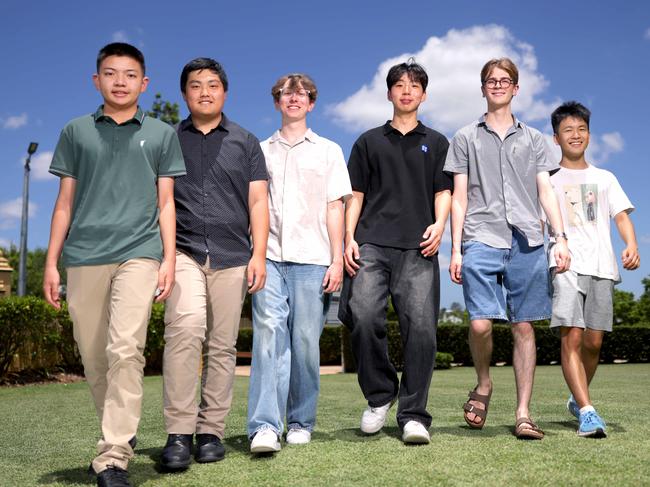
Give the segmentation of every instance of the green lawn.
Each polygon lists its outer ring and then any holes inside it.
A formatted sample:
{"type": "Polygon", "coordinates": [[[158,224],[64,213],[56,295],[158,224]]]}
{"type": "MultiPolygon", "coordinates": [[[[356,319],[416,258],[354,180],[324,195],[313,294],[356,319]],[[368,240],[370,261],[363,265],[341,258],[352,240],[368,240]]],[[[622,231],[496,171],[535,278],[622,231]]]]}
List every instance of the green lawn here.
{"type": "MultiPolygon", "coordinates": [[[[323,376],[318,423],[311,445],[286,447],[274,457],[252,458],[249,453],[245,429],[247,378],[237,378],[234,404],[229,420],[226,440],[227,456],[221,463],[202,465],[194,464],[184,473],[171,475],[158,473],[155,466],[165,440],[161,410],[161,377],[145,378],[145,401],[135,457],[130,466],[131,478],[136,485],[220,486],[271,485],[550,485],[650,485],[650,428],[645,409],[650,403],[650,364],[602,365],[593,384],[593,397],[598,410],[608,423],[609,438],[598,440],[578,438],[575,433],[576,423],[565,410],[566,390],[559,366],[538,367],[532,412],[533,417],[548,435],[542,442],[518,441],[511,434],[514,421],[514,381],[510,367],[494,368],[494,390],[486,427],[481,431],[470,431],[463,422],[461,407],[474,381],[473,369],[464,367],[434,373],[431,389],[429,408],[433,415],[432,444],[423,446],[406,446],[401,443],[393,408],[387,427],[377,435],[364,438],[357,429],[364,403],[354,375],[323,376]]],[[[84,472],[93,455],[98,428],[86,383],[0,389],[0,486],[53,485],[87,485],[91,482],[84,472]]]]}

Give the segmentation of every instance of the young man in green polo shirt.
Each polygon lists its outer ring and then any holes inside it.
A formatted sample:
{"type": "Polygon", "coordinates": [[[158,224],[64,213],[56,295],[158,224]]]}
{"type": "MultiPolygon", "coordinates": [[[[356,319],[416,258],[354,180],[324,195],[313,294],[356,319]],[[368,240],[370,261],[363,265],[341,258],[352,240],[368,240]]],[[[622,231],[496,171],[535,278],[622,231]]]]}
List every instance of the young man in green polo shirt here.
{"type": "Polygon", "coordinates": [[[103,97],[103,103],[95,113],[72,120],[63,128],[49,171],[60,177],[60,187],[53,213],[43,286],[46,300],[56,308],[60,307],[59,290],[60,278],[56,265],[62,252],[67,274],[68,308],[73,322],[74,333],[102,429],[102,436],[97,445],[98,454],[91,464],[99,486],[128,486],[127,465],[132,456],[135,436],[139,422],[142,398],[143,353],[152,300],[163,301],[170,293],[174,282],[175,260],[175,208],[173,195],[174,177],[185,174],[185,167],[177,136],[171,127],[144,114],[138,105],[138,96],[146,90],[148,82],[142,53],[130,44],[112,43],[101,49],[97,59],[97,73],[93,75],[94,84],[103,97]]]}

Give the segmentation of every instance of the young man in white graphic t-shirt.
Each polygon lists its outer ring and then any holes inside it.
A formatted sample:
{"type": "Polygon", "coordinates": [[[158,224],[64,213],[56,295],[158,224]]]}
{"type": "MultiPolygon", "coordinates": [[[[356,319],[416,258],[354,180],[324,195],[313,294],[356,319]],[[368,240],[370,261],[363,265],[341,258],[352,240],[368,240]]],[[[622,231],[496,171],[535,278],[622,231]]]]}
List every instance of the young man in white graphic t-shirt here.
{"type": "MultiPolygon", "coordinates": [[[[572,394],[566,406],[579,421],[578,435],[588,437],[605,437],[605,423],[596,412],[591,402],[588,387],[597,369],[604,332],[612,330],[613,306],[613,288],[620,278],[610,236],[610,219],[614,219],[619,232],[626,246],[621,255],[624,269],[631,270],[638,268],[640,261],[634,228],[629,216],[634,208],[611,172],[593,166],[584,159],[589,140],[589,127],[590,111],[580,103],[572,101],[561,105],[552,113],[553,138],[562,150],[561,168],[550,179],[559,200],[571,255],[570,271],[553,276],[553,308],[551,327],[559,329],[561,337],[561,358],[563,374],[572,394]]],[[[551,252],[550,265],[554,267],[555,263],[551,252]]]]}

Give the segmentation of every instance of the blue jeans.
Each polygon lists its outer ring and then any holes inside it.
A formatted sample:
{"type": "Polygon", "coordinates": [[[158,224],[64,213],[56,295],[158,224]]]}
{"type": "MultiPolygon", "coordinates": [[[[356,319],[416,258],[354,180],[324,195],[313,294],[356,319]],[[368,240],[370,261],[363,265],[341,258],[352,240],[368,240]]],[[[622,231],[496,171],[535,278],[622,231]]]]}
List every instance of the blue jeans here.
{"type": "Polygon", "coordinates": [[[253,347],[248,402],[248,435],[252,438],[258,431],[268,428],[280,435],[284,429],[283,420],[286,412],[287,428],[302,428],[312,431],[315,425],[319,387],[320,348],[319,342],[329,303],[329,295],[323,293],[322,283],[327,270],[327,266],[274,261],[267,259],[267,278],[265,288],[253,295],[253,347]]]}

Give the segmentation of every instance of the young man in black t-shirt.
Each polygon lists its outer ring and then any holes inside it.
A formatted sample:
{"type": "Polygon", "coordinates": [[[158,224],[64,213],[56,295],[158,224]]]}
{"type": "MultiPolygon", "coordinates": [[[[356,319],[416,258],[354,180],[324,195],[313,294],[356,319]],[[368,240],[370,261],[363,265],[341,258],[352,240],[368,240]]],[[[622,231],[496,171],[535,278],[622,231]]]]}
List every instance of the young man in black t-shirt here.
{"type": "Polygon", "coordinates": [[[358,366],[358,380],[368,404],[361,418],[361,430],[367,434],[377,433],[383,427],[389,407],[399,398],[397,418],[404,443],[428,443],[431,417],[426,410],[428,392],[436,355],[436,329],[439,307],[439,270],[437,253],[450,209],[452,179],[442,171],[449,143],[443,135],[424,126],[417,118],[418,107],[426,98],[427,74],[420,65],[410,62],[393,66],[387,75],[388,98],[394,109],[392,120],[361,135],[353,147],[348,165],[354,195],[346,204],[344,261],[347,273],[341,298],[339,317],[351,330],[352,347],[358,366]],[[398,316],[404,354],[404,364],[401,384],[387,354],[386,311],[389,293],[398,316]]]}

